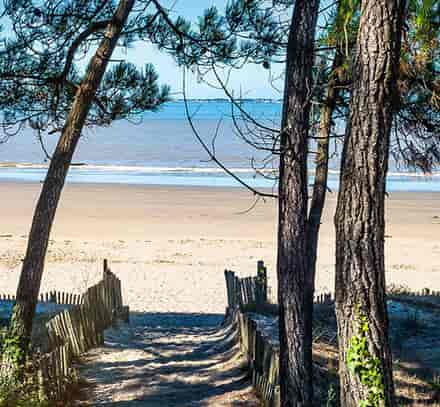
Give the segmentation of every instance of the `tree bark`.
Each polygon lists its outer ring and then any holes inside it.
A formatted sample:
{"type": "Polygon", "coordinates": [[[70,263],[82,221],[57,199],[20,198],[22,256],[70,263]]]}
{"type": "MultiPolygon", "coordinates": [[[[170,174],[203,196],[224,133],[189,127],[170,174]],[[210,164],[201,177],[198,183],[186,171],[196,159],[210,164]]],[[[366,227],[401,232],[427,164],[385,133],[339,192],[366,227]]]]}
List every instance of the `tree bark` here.
{"type": "Polygon", "coordinates": [[[129,14],[133,8],[134,0],[120,0],[116,11],[105,32],[104,37],[89,64],[84,78],[79,87],[51,161],[34,214],[26,254],[24,259],[17,292],[15,305],[7,337],[14,339],[14,345],[3,349],[2,365],[0,371],[0,379],[6,379],[20,375],[30,341],[33,320],[44,267],[45,258],[51,229],[62,190],[73,155],[95,95],[129,14]]]}
{"type": "Polygon", "coordinates": [[[356,407],[369,396],[368,387],[361,383],[357,374],[347,367],[347,357],[351,339],[358,335],[359,311],[368,319],[368,330],[365,334],[370,355],[378,359],[384,388],[383,402],[379,405],[395,406],[391,353],[388,341],[388,320],[385,295],[384,238],[384,203],[390,132],[393,117],[397,72],[399,62],[402,7],[399,0],[363,0],[361,4],[361,17],[353,66],[353,81],[350,111],[342,157],[339,195],[335,218],[336,234],[336,311],[338,323],[338,332],[342,407],[356,407]]]}
{"type": "Polygon", "coordinates": [[[290,30],[287,53],[286,77],[282,122],[279,185],[278,257],[277,262],[279,307],[280,367],[280,380],[281,402],[282,407],[299,406],[311,406],[313,401],[312,372],[312,327],[313,295],[310,299],[308,287],[310,276],[306,257],[308,185],[307,174],[307,158],[310,104],[312,93],[312,72],[314,53],[314,41],[319,1],[315,0],[299,0],[295,3],[290,30]]]}
{"type": "Polygon", "coordinates": [[[344,61],[344,57],[341,52],[337,49],[332,65],[331,71],[333,75],[327,86],[325,101],[320,110],[320,124],[317,145],[317,153],[314,184],[310,205],[308,220],[307,243],[307,253],[308,265],[310,276],[310,295],[314,296],[316,268],[319,234],[323,211],[326,199],[328,175],[329,149],[331,131],[333,124],[332,118],[340,91],[338,87],[337,75],[335,73],[342,65],[344,61]]]}

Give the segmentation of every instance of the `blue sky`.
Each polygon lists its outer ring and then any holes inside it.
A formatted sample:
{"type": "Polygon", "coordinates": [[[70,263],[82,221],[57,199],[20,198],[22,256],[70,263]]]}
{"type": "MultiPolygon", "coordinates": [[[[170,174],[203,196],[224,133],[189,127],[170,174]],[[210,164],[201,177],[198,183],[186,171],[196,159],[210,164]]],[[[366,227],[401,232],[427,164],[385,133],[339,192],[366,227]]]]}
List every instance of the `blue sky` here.
{"type": "MultiPolygon", "coordinates": [[[[250,64],[239,71],[234,71],[230,78],[229,86],[237,95],[240,94],[244,97],[255,98],[281,98],[282,94],[278,90],[274,89],[269,80],[269,72],[260,66],[250,64]]],[[[127,58],[138,65],[142,65],[148,62],[153,63],[159,73],[161,82],[168,84],[172,87],[172,91],[180,93],[182,89],[182,73],[175,63],[172,58],[165,54],[160,52],[152,45],[141,44],[128,51],[127,58]]],[[[165,6],[173,5],[174,16],[180,15],[193,20],[198,16],[202,14],[204,9],[214,5],[221,11],[226,7],[227,0],[179,0],[175,1],[167,0],[161,2],[165,6]]],[[[191,98],[208,98],[225,97],[223,91],[214,89],[207,85],[199,83],[194,75],[190,75],[187,79],[187,96],[191,98]]],[[[281,71],[282,67],[278,66],[272,74],[277,77],[281,71]]],[[[282,83],[277,82],[277,87],[282,88],[282,83]]],[[[175,97],[181,97],[180,94],[175,97]]]]}
{"type": "MultiPolygon", "coordinates": [[[[161,83],[170,85],[175,98],[182,98],[182,72],[173,59],[150,44],[140,43],[125,51],[120,50],[116,51],[115,59],[124,59],[137,65],[142,66],[147,63],[152,63],[159,74],[161,83]]],[[[270,75],[279,76],[284,67],[280,65],[276,66],[271,73],[260,66],[250,64],[237,71],[236,69],[229,77],[228,88],[236,94],[248,98],[282,98],[282,93],[278,90],[270,83],[270,75]]],[[[215,6],[222,12],[225,8],[227,0],[161,0],[162,5],[173,10],[173,17],[180,15],[193,21],[202,14],[205,9],[211,6],[215,6]]],[[[187,98],[220,98],[225,97],[224,92],[199,82],[196,76],[190,73],[187,77],[187,98]]],[[[277,81],[276,88],[283,88],[283,82],[277,81]]],[[[78,63],[85,66],[88,59],[86,58],[78,63]]],[[[215,78],[207,77],[210,82],[215,83],[215,78]]],[[[3,27],[8,31],[8,22],[3,27]]],[[[3,3],[0,3],[1,10],[3,3]]],[[[228,73],[224,73],[225,78],[228,73]]]]}
{"type": "MultiPolygon", "coordinates": [[[[151,45],[141,44],[141,45],[129,50],[125,58],[139,66],[149,62],[153,63],[160,77],[160,82],[171,86],[174,97],[181,98],[182,86],[182,71],[176,64],[171,57],[159,51],[151,45]]],[[[271,86],[269,79],[270,79],[268,71],[259,66],[249,64],[238,71],[235,69],[229,78],[229,89],[234,91],[235,95],[241,95],[247,98],[282,98],[282,93],[271,86]]],[[[223,91],[214,88],[198,81],[196,76],[190,73],[187,77],[187,98],[222,98],[226,97],[223,91]]],[[[215,83],[215,78],[209,77],[210,83],[215,83]]],[[[227,75],[225,71],[223,75],[225,79],[227,75]]],[[[282,83],[278,83],[280,88],[282,83]]]]}

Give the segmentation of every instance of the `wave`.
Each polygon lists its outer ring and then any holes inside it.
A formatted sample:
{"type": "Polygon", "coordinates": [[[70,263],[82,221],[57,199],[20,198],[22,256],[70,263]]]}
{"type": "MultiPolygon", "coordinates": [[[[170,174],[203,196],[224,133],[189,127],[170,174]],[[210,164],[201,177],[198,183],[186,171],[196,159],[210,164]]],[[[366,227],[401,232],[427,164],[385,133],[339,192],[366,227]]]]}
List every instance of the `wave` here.
{"type": "MultiPolygon", "coordinates": [[[[71,166],[73,170],[91,171],[114,172],[127,172],[150,173],[219,173],[224,173],[223,169],[216,167],[171,167],[149,166],[145,166],[135,165],[131,166],[127,165],[103,165],[93,164],[75,163],[71,166]]],[[[25,169],[47,169],[49,165],[47,164],[19,163],[10,162],[6,163],[0,163],[0,168],[25,169]]],[[[254,174],[255,170],[247,168],[238,167],[236,168],[230,168],[231,171],[238,173],[247,173],[254,174]]],[[[260,171],[258,171],[266,174],[275,173],[275,170],[265,169],[260,171]]]]}
{"type": "MultiPolygon", "coordinates": [[[[132,165],[100,164],[72,163],[72,170],[77,171],[115,172],[122,173],[173,174],[186,174],[220,174],[225,173],[223,169],[216,167],[190,166],[186,167],[170,166],[152,166],[132,165]]],[[[4,162],[0,164],[0,169],[28,169],[47,170],[49,164],[42,163],[42,164],[23,162],[4,162]]],[[[434,177],[440,177],[440,170],[427,174],[416,172],[389,172],[388,177],[397,178],[408,177],[426,179],[431,179],[434,177]]],[[[255,175],[256,171],[252,168],[232,167],[228,170],[238,174],[244,174],[255,175]]],[[[278,171],[274,169],[262,169],[257,172],[266,175],[275,175],[278,171]]],[[[329,169],[329,175],[339,176],[339,170],[329,169]]],[[[315,172],[309,169],[310,176],[315,172]]]]}
{"type": "Polygon", "coordinates": [[[26,168],[43,169],[48,168],[48,165],[44,164],[25,163],[13,162],[2,162],[4,163],[0,163],[0,168],[26,168]]]}

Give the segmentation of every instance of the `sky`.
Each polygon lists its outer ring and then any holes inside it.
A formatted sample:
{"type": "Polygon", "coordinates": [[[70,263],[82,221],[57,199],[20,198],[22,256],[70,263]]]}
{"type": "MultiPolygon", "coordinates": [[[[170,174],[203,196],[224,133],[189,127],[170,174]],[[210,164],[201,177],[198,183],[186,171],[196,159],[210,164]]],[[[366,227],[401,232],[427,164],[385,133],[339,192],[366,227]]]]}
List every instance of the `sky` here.
{"type": "MultiPolygon", "coordinates": [[[[239,70],[234,70],[229,77],[228,88],[233,91],[235,95],[241,95],[246,98],[261,98],[278,99],[282,98],[282,93],[271,85],[269,71],[257,65],[250,64],[239,70]]],[[[183,73],[171,57],[159,51],[152,45],[141,44],[127,52],[127,59],[139,66],[149,63],[153,63],[159,75],[160,82],[171,86],[173,97],[178,98],[182,98],[182,85],[183,73]]],[[[187,73],[187,98],[226,98],[223,90],[219,90],[212,87],[197,80],[197,76],[191,73],[187,73]]],[[[208,76],[208,80],[213,84],[215,83],[215,78],[208,76]]],[[[222,77],[226,79],[228,73],[224,70],[222,77]]]]}
{"type": "MultiPolygon", "coordinates": [[[[277,88],[282,88],[283,84],[278,81],[274,87],[270,80],[270,75],[279,76],[282,70],[281,66],[275,67],[272,72],[254,64],[249,64],[239,70],[235,70],[229,77],[229,88],[234,91],[234,95],[241,95],[247,98],[272,98],[277,99],[282,98],[282,92],[277,88]]],[[[158,73],[161,82],[170,85],[177,98],[182,97],[182,72],[170,56],[157,50],[154,46],[147,44],[141,44],[128,51],[126,58],[140,66],[148,62],[153,63],[158,73]]],[[[174,17],[180,15],[193,21],[208,7],[215,6],[222,12],[225,8],[227,0],[163,0],[162,4],[167,7],[172,6],[174,17]]],[[[225,98],[224,92],[199,82],[196,76],[189,73],[187,77],[187,98],[225,98]]],[[[215,83],[215,78],[207,77],[211,82],[215,83]]],[[[224,77],[228,76],[226,71],[224,77]]]]}
{"type": "MultiPolygon", "coordinates": [[[[228,89],[235,95],[240,95],[245,98],[261,98],[278,99],[282,98],[283,82],[279,81],[273,83],[270,77],[279,77],[285,67],[281,65],[275,66],[269,71],[260,66],[253,64],[249,64],[238,70],[234,70],[232,74],[223,73],[223,78],[228,77],[228,89]]],[[[158,72],[160,83],[171,86],[172,94],[175,99],[183,98],[182,89],[182,71],[171,57],[150,44],[146,43],[138,43],[128,50],[115,50],[114,59],[125,59],[139,66],[143,66],[147,63],[152,63],[158,72]]],[[[214,5],[223,13],[228,0],[161,0],[161,4],[172,11],[171,16],[176,17],[180,15],[192,21],[202,14],[204,10],[214,5]]],[[[199,81],[195,75],[188,72],[187,77],[187,97],[200,99],[209,98],[226,98],[223,90],[216,89],[199,81]]],[[[85,67],[88,60],[88,56],[77,64],[85,67]]],[[[212,83],[217,82],[213,76],[207,76],[208,81],[212,83]]],[[[3,22],[6,33],[9,31],[7,22],[3,22]]],[[[3,7],[0,2],[0,12],[3,7]]]]}

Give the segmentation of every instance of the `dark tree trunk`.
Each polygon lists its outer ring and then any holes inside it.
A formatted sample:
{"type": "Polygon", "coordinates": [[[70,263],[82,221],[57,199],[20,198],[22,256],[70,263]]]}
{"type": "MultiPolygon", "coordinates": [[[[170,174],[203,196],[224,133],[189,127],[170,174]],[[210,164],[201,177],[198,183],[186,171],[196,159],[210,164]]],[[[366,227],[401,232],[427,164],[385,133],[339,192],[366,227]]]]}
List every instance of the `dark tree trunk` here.
{"type": "MultiPolygon", "coordinates": [[[[310,271],[310,295],[314,296],[317,254],[319,234],[327,190],[329,151],[330,136],[333,124],[332,118],[340,92],[338,86],[337,75],[333,74],[332,78],[327,85],[326,96],[324,103],[320,110],[320,124],[317,145],[317,153],[314,184],[310,205],[308,221],[307,242],[307,251],[308,267],[310,271]]],[[[335,73],[337,69],[341,67],[344,61],[343,55],[337,50],[332,65],[331,73],[335,73]]]]}
{"type": "Polygon", "coordinates": [[[370,356],[378,359],[384,391],[383,400],[380,405],[395,407],[395,403],[392,373],[392,361],[388,338],[388,321],[385,294],[384,239],[384,214],[385,180],[387,171],[390,130],[393,117],[397,71],[399,61],[402,6],[398,0],[363,0],[361,6],[361,17],[353,68],[353,80],[350,112],[342,158],[340,188],[335,219],[336,234],[336,308],[338,327],[341,391],[341,406],[346,407],[356,407],[369,396],[368,387],[361,383],[357,374],[348,368],[347,361],[351,338],[359,336],[359,317],[364,314],[368,321],[368,329],[365,335],[370,356]]]}
{"type": "Polygon", "coordinates": [[[120,0],[118,7],[113,18],[107,27],[104,37],[89,64],[84,78],[79,87],[50,164],[35,211],[19,282],[15,304],[8,334],[9,338],[14,338],[16,344],[4,348],[0,374],[1,378],[6,379],[17,376],[24,361],[29,344],[32,327],[32,323],[38,298],[49,237],[61,193],[70,164],[87,116],[111,56],[130,12],[133,7],[134,0],[120,0]]]}
{"type": "Polygon", "coordinates": [[[310,102],[312,91],[312,72],[314,53],[314,41],[319,0],[298,0],[295,4],[291,25],[287,53],[287,62],[281,138],[279,189],[278,258],[277,263],[279,304],[280,308],[279,324],[280,344],[280,379],[281,403],[282,407],[295,406],[311,406],[313,399],[312,374],[312,323],[313,301],[307,288],[310,278],[306,256],[308,183],[307,176],[307,158],[309,123],[310,102]]]}

